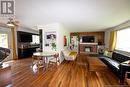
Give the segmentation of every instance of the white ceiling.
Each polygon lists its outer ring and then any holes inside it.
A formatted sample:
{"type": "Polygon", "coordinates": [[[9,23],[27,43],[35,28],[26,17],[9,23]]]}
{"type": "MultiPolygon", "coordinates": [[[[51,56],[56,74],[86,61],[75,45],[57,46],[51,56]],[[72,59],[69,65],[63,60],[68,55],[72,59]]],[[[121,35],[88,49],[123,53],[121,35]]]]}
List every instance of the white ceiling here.
{"type": "Polygon", "coordinates": [[[20,22],[23,26],[34,28],[34,26],[46,24],[51,23],[62,23],[66,29],[68,29],[71,31],[77,32],[86,31],[98,31],[106,29],[117,25],[126,21],[130,19],[130,0],[15,0],[16,2],[16,17],[20,22]]]}

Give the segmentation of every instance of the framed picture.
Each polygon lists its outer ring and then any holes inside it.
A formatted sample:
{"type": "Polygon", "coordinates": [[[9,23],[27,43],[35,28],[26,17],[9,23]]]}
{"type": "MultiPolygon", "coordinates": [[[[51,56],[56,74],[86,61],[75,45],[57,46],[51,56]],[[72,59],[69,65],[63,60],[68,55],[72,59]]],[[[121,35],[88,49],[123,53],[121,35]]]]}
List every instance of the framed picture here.
{"type": "Polygon", "coordinates": [[[56,50],[56,40],[57,36],[56,35],[56,31],[51,31],[53,32],[45,32],[45,47],[47,47],[51,49],[52,50],[56,50]]]}

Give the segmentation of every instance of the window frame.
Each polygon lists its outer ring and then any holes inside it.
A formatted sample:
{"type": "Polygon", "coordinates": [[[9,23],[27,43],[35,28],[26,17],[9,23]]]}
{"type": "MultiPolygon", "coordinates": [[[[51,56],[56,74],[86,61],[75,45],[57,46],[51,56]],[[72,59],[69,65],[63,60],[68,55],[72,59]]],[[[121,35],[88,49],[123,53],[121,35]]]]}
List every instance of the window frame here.
{"type": "MultiPolygon", "coordinates": [[[[9,48],[9,37],[8,33],[2,32],[0,32],[0,34],[6,34],[7,36],[7,47],[4,48],[9,48]]],[[[1,46],[0,45],[0,47],[1,47],[1,46]]]]}
{"type": "MultiPolygon", "coordinates": [[[[130,51],[123,50],[117,49],[115,46],[115,51],[117,51],[127,53],[128,53],[129,55],[130,51]]],[[[128,27],[124,27],[117,30],[117,35],[118,33],[118,31],[124,30],[129,28],[130,30],[130,26],[126,26],[128,27]]],[[[116,46],[117,44],[117,39],[116,41],[116,46]]]]}

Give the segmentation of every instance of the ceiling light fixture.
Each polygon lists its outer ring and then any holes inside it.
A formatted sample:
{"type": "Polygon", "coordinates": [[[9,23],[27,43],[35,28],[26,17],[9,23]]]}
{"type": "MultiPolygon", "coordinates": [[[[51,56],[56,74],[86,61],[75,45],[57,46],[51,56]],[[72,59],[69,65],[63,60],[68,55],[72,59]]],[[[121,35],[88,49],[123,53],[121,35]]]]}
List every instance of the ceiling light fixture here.
{"type": "Polygon", "coordinates": [[[9,27],[14,27],[14,24],[10,21],[8,21],[7,24],[9,27]]]}
{"type": "Polygon", "coordinates": [[[14,27],[15,26],[13,20],[13,18],[8,18],[7,26],[12,27],[14,27]]]}

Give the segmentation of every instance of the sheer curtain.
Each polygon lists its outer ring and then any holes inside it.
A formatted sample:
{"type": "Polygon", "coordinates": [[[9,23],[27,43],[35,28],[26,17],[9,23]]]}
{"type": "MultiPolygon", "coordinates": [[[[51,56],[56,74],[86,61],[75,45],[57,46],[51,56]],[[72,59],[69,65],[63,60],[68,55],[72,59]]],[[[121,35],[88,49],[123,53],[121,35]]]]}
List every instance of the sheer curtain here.
{"type": "Polygon", "coordinates": [[[117,37],[116,50],[127,51],[125,52],[130,52],[130,28],[128,28],[121,30],[117,31],[117,37]]]}

